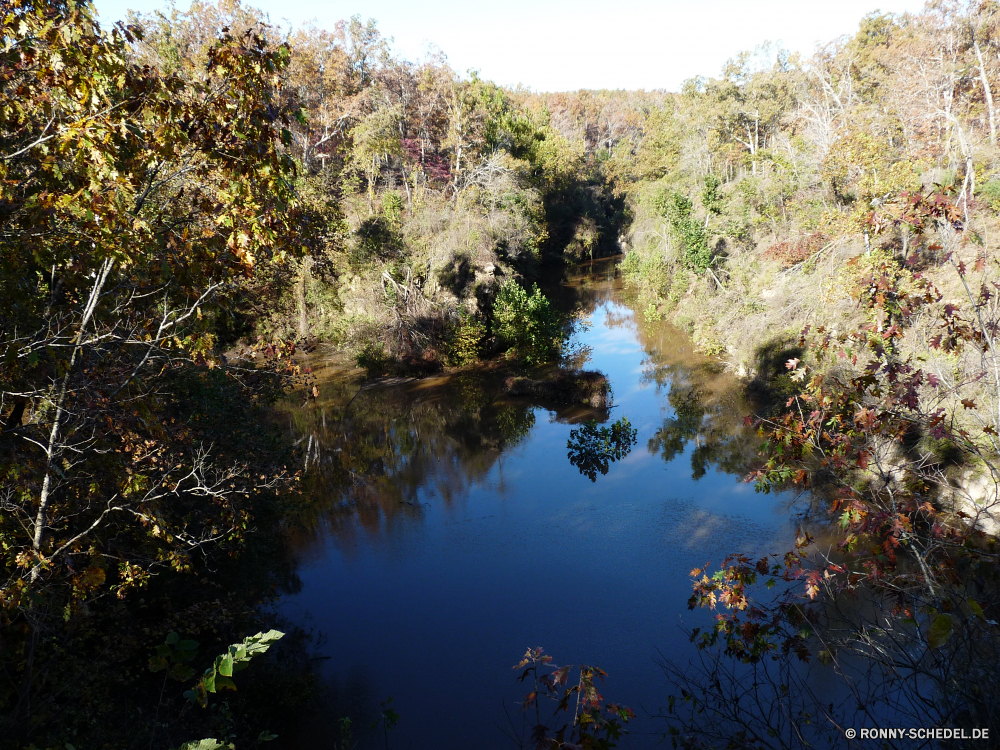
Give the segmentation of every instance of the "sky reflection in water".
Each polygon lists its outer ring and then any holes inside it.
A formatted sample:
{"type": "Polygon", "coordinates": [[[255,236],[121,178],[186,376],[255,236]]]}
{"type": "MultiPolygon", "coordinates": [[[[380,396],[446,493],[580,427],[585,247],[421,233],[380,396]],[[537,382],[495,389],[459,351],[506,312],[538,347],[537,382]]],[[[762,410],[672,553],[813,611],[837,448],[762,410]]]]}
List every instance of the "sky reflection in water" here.
{"type": "MultiPolygon", "coordinates": [[[[410,385],[393,395],[382,388],[361,394],[350,410],[396,409],[368,425],[327,426],[324,449],[333,462],[365,440],[387,452],[361,462],[379,477],[340,468],[321,489],[331,500],[312,531],[297,536],[302,590],[282,599],[280,613],[322,635],[323,674],[331,688],[328,702],[299,739],[313,747],[331,746],[338,717],[352,713],[358,730],[388,695],[402,718],[390,741],[395,748],[514,747],[496,726],[507,724],[503,704],[519,723],[516,704],[525,692],[511,669],[528,646],[542,646],[560,663],[595,663],[610,673],[603,694],[610,700],[632,706],[640,715],[623,747],[653,747],[664,726],[641,716],[665,704],[668,688],[656,660],[661,655],[686,660],[691,648],[679,625],[705,624],[706,614],[687,611],[690,568],[720,561],[729,552],[767,553],[787,550],[794,529],[788,520],[787,497],[759,495],[738,480],[755,445],[741,425],[747,409],[735,395],[734,382],[692,351],[689,339],[667,325],[636,319],[615,282],[579,278],[577,288],[592,325],[575,333],[574,340],[591,348],[586,368],[602,370],[612,382],[616,406],[604,419],[628,418],[639,433],[636,447],[593,483],[568,462],[566,443],[574,422],[593,415],[564,409],[559,414],[522,400],[505,405],[488,385],[465,401],[454,383],[410,385]],[[487,441],[478,439],[488,421],[518,422],[487,441]],[[410,418],[432,405],[448,419],[410,418]],[[463,424],[465,411],[475,411],[480,421],[463,424]]],[[[371,732],[359,747],[383,746],[371,732]]],[[[326,404],[332,414],[343,402],[326,404]]]]}

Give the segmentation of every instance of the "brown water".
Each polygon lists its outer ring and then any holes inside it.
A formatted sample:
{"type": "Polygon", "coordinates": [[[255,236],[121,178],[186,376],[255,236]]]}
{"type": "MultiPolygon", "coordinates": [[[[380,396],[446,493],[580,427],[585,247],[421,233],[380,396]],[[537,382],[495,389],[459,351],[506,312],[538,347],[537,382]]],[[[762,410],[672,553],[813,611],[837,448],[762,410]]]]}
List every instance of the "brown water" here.
{"type": "Polygon", "coordinates": [[[688,611],[689,570],[737,551],[753,554],[785,551],[793,534],[786,497],[758,495],[741,479],[757,445],[741,422],[750,409],[740,401],[738,385],[714,362],[694,352],[689,337],[664,322],[648,322],[627,303],[612,261],[580,269],[562,283],[560,295],[585,314],[572,339],[587,369],[598,369],[611,379],[615,406],[607,412],[504,397],[498,374],[481,371],[363,389],[356,372],[329,363],[318,370],[320,399],[288,410],[289,427],[306,449],[309,485],[316,498],[315,511],[293,535],[302,588],[281,599],[280,614],[313,632],[326,690],[322,707],[292,746],[334,747],[340,717],[351,716],[358,748],[385,747],[383,731],[368,729],[387,696],[401,718],[387,738],[392,748],[516,748],[508,735],[523,730],[517,703],[525,694],[512,669],[528,646],[542,646],[560,663],[600,665],[609,674],[602,693],[610,700],[632,706],[639,715],[622,747],[651,747],[660,743],[665,726],[651,715],[664,705],[669,688],[658,662],[663,658],[687,660],[692,650],[682,628],[706,623],[708,614],[688,611]],[[569,432],[589,417],[605,423],[625,416],[639,432],[635,449],[592,483],[566,458],[569,432]]]}

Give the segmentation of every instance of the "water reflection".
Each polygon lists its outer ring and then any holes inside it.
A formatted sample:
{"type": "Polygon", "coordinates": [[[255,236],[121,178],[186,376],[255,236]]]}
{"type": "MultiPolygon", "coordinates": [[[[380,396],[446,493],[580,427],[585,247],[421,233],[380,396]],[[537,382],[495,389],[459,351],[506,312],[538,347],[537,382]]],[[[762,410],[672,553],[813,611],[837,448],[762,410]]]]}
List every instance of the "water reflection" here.
{"type": "MultiPolygon", "coordinates": [[[[393,746],[500,748],[508,741],[494,725],[505,723],[504,703],[524,697],[509,668],[528,646],[543,645],[563,663],[595,663],[610,673],[605,693],[620,703],[655,710],[667,687],[653,657],[684,655],[689,645],[676,629],[681,620],[697,626],[708,614],[687,612],[688,570],[736,549],[763,553],[783,551],[791,531],[776,496],[760,497],[738,479],[755,453],[755,439],[741,421],[749,409],[738,400],[736,384],[708,359],[693,351],[686,336],[663,323],[638,320],[623,297],[610,263],[573,275],[546,292],[566,309],[576,308],[590,321],[573,336],[581,366],[602,371],[612,382],[615,406],[608,413],[503,396],[501,373],[488,368],[458,375],[364,387],[351,369],[332,364],[317,368],[319,399],[286,408],[288,427],[306,453],[308,509],[291,536],[300,561],[301,592],[285,597],[282,614],[329,636],[318,652],[331,693],[312,726],[288,741],[311,747],[333,747],[340,717],[355,712],[355,727],[390,694],[402,717],[393,746]],[[595,483],[566,456],[572,431],[593,418],[596,424],[627,420],[638,447],[601,466],[595,483]],[[351,685],[364,688],[364,700],[350,695],[351,685]]],[[[639,721],[625,747],[651,747],[661,727],[639,721]]]]}
{"type": "Polygon", "coordinates": [[[592,482],[596,482],[597,473],[607,475],[611,463],[624,459],[635,445],[637,432],[626,418],[621,418],[609,427],[598,427],[595,420],[589,420],[580,428],[571,431],[567,446],[569,450],[568,457],[571,464],[577,467],[580,473],[588,477],[592,482]]]}
{"type": "MultiPolygon", "coordinates": [[[[370,537],[405,520],[418,521],[432,496],[448,507],[459,501],[474,486],[483,486],[502,496],[505,492],[502,472],[490,475],[502,462],[503,454],[518,445],[535,426],[539,406],[527,399],[502,396],[503,374],[487,369],[422,380],[392,380],[371,384],[359,383],[358,374],[341,364],[325,364],[314,362],[320,397],[305,404],[289,403],[285,408],[289,429],[303,448],[307,495],[320,499],[302,515],[294,533],[296,546],[301,547],[332,534],[346,542],[360,530],[370,537]]],[[[576,422],[585,418],[606,421],[608,412],[576,406],[558,406],[550,418],[558,422],[576,422]]]]}
{"type": "Polygon", "coordinates": [[[718,362],[695,351],[689,338],[679,330],[660,321],[651,321],[616,302],[622,298],[621,286],[603,274],[596,277],[589,274],[576,279],[585,311],[591,316],[600,307],[604,312],[604,326],[611,330],[619,330],[640,343],[644,352],[640,382],[654,387],[657,395],[666,398],[666,416],[648,443],[648,451],[671,463],[690,448],[691,479],[700,479],[713,467],[741,477],[756,458],[759,444],[755,433],[744,425],[744,417],[752,411],[733,379],[718,362]]]}

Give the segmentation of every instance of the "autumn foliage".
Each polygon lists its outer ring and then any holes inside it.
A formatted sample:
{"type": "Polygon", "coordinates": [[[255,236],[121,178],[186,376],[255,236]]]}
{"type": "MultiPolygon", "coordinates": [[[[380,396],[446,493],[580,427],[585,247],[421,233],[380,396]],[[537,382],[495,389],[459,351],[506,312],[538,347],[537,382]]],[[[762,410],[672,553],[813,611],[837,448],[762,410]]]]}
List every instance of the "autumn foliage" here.
{"type": "Polygon", "coordinates": [[[984,655],[996,647],[994,599],[997,553],[990,503],[962,493],[953,467],[980,466],[995,484],[997,443],[995,344],[998,322],[995,300],[1000,285],[986,277],[987,259],[981,249],[972,270],[953,256],[977,239],[965,231],[962,211],[946,194],[904,194],[868,217],[872,234],[901,230],[951,244],[945,260],[953,264],[969,296],[965,305],[940,304],[942,294],[917,270],[919,255],[898,258],[875,251],[856,259],[857,295],[869,321],[861,330],[836,333],[821,327],[802,334],[810,360],[790,359],[786,366],[802,386],[777,415],[755,419],[764,442],[763,464],[748,477],[763,492],[796,486],[813,494],[816,518],[810,533],[803,528],[793,551],[756,560],[733,554],[716,573],[693,570],[694,592],[689,605],[718,610],[715,628],[691,636],[702,649],[721,645],[726,655],[750,664],[791,654],[806,662],[816,657],[843,673],[848,654],[861,655],[883,675],[858,683],[906,717],[912,684],[933,683],[943,692],[934,709],[979,726],[996,725],[995,682],[968,683],[962,671],[981,669],[984,655]],[[967,353],[982,365],[970,379],[955,382],[914,356],[900,354],[900,341],[916,315],[932,315],[938,332],[929,339],[930,352],[967,353]],[[858,599],[879,601],[880,618],[870,621],[858,599]],[[759,586],[777,590],[771,601],[764,598],[759,586]],[[975,292],[971,284],[973,274],[983,278],[975,292]]]}
{"type": "MultiPolygon", "coordinates": [[[[259,521],[261,503],[289,491],[295,480],[285,468],[287,455],[270,433],[252,424],[294,370],[286,357],[294,348],[280,344],[240,361],[222,355],[230,304],[261,273],[302,252],[301,215],[293,188],[295,166],[288,153],[290,112],[278,95],[288,47],[268,45],[261,29],[217,33],[198,75],[186,77],[144,65],[132,55],[142,29],[121,25],[102,31],[86,3],[16,0],[0,10],[0,294],[5,308],[0,319],[0,542],[4,571],[0,587],[0,621],[4,634],[3,668],[11,678],[0,694],[0,735],[23,738],[31,727],[59,728],[47,719],[62,709],[48,698],[73,676],[72,663],[55,670],[54,652],[89,648],[83,636],[122,602],[143,595],[169,608],[159,576],[197,579],[240,553],[259,521]]],[[[62,720],[72,727],[80,715],[70,711],[62,720]]]]}

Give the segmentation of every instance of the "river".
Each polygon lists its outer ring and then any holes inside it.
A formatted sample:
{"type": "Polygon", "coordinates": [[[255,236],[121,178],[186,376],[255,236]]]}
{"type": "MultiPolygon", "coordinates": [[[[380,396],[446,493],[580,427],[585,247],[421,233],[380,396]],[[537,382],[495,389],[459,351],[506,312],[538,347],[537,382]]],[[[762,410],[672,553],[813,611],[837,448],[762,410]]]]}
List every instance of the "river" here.
{"type": "Polygon", "coordinates": [[[714,361],[695,352],[688,336],[663,321],[650,321],[630,305],[612,259],[568,271],[555,295],[582,315],[571,340],[580,365],[603,372],[613,383],[614,407],[605,412],[504,397],[498,375],[487,369],[360,390],[359,373],[333,363],[314,363],[320,398],[288,409],[288,427],[305,448],[308,491],[315,496],[314,512],[291,533],[301,586],[283,596],[276,608],[285,619],[310,631],[325,690],[322,707],[294,740],[296,746],[335,747],[340,717],[350,716],[358,748],[386,747],[385,731],[369,728],[389,695],[400,720],[387,736],[391,748],[514,748],[510,733],[527,735],[517,704],[528,691],[512,668],[529,646],[542,646],[560,664],[595,664],[609,673],[602,690],[606,699],[632,707],[638,715],[621,747],[644,748],[659,744],[666,725],[655,717],[671,689],[659,664],[662,659],[687,660],[693,653],[683,628],[707,623],[708,613],[687,610],[691,568],[721,561],[728,552],[768,553],[788,550],[795,531],[787,496],[758,494],[741,479],[758,444],[742,421],[750,409],[741,401],[739,385],[714,361]],[[592,481],[567,460],[567,439],[589,417],[607,423],[625,416],[637,430],[638,441],[630,453],[592,481]]]}

